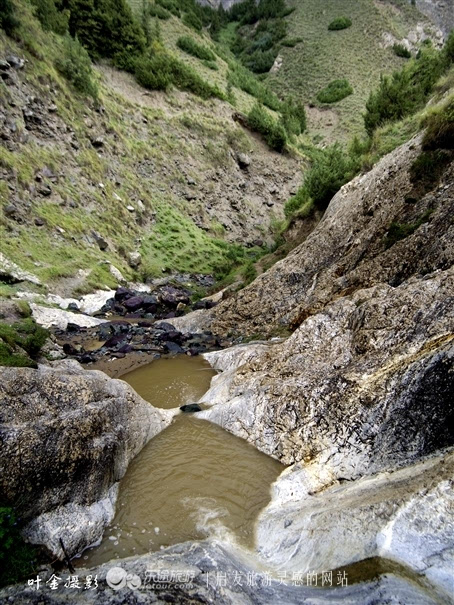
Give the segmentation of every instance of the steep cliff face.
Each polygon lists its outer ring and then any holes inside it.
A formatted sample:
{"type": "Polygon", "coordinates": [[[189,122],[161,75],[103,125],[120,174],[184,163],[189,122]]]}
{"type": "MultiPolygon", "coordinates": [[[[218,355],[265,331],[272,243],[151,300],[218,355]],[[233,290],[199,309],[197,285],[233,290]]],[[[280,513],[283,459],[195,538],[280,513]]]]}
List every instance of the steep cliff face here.
{"type": "Polygon", "coordinates": [[[425,15],[442,30],[446,36],[454,27],[454,0],[416,0],[415,5],[419,11],[425,15]]]}
{"type": "Polygon", "coordinates": [[[215,309],[214,331],[268,335],[285,328],[295,328],[330,302],[360,289],[383,283],[395,287],[414,275],[424,275],[436,270],[444,270],[451,266],[454,259],[454,225],[450,218],[454,209],[454,164],[448,165],[435,189],[420,197],[415,195],[410,173],[412,165],[420,153],[421,137],[416,137],[384,158],[369,172],[356,178],[342,188],[332,200],[321,222],[303,243],[232,299],[224,302],[215,309]],[[401,239],[392,245],[388,236],[394,223],[408,229],[401,239]]]}

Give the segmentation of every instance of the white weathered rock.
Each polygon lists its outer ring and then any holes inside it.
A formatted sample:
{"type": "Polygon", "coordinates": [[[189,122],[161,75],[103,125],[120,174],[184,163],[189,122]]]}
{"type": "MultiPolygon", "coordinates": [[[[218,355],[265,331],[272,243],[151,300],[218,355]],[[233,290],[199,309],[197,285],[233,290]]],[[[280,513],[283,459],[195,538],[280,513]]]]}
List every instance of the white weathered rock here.
{"type": "Polygon", "coordinates": [[[166,319],[166,322],[171,324],[179,331],[186,334],[189,333],[199,333],[210,329],[212,314],[212,310],[199,309],[201,310],[192,311],[184,316],[166,319]]]}
{"type": "Polygon", "coordinates": [[[274,485],[271,503],[261,513],[257,527],[257,548],[265,563],[278,570],[306,572],[340,568],[364,559],[378,556],[395,561],[426,577],[443,598],[453,594],[454,586],[454,497],[452,489],[454,482],[454,452],[451,451],[400,469],[363,478],[356,481],[339,483],[331,478],[331,487],[323,488],[317,476],[325,471],[319,464],[295,465],[283,473],[274,485]]]}
{"type": "Polygon", "coordinates": [[[119,269],[113,265],[109,263],[109,271],[114,278],[118,283],[125,283],[126,281],[124,277],[119,269]]]}
{"type": "Polygon", "coordinates": [[[0,252],[0,276],[4,276],[9,278],[17,282],[27,281],[36,285],[42,285],[42,283],[38,277],[29,272],[23,270],[15,263],[11,261],[0,252]]]}
{"type": "Polygon", "coordinates": [[[86,315],[75,313],[60,309],[42,306],[34,303],[30,303],[32,315],[36,322],[44,327],[49,328],[53,326],[63,330],[67,328],[68,323],[73,323],[81,327],[90,327],[105,323],[106,320],[96,318],[86,315]]]}

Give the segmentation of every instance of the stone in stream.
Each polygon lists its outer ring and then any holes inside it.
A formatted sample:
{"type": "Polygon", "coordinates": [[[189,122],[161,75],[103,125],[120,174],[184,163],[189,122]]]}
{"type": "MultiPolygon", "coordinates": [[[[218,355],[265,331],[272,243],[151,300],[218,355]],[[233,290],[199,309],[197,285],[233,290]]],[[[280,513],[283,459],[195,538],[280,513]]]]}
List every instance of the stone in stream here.
{"type": "Polygon", "coordinates": [[[188,413],[192,413],[201,411],[202,409],[200,405],[196,403],[191,403],[193,404],[189,404],[181,405],[179,409],[183,412],[188,413]]]}

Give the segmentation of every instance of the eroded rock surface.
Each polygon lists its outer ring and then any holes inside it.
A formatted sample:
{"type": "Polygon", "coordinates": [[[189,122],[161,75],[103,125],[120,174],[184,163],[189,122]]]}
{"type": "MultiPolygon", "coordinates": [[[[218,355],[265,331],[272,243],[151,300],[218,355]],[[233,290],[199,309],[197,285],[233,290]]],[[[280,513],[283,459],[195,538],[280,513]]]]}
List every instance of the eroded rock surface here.
{"type": "Polygon", "coordinates": [[[279,569],[307,572],[343,567],[357,561],[378,556],[395,561],[424,576],[448,602],[454,591],[453,569],[454,565],[454,546],[452,538],[454,527],[453,497],[454,471],[454,452],[451,451],[389,473],[382,473],[352,482],[335,483],[326,489],[321,489],[323,469],[316,465],[295,465],[283,473],[274,485],[272,501],[261,514],[257,529],[258,550],[267,564],[279,569]]]}
{"type": "Polygon", "coordinates": [[[66,360],[47,366],[40,365],[37,369],[0,367],[0,503],[7,506],[14,506],[21,517],[30,523],[25,529],[25,535],[31,542],[43,544],[57,557],[62,558],[63,554],[59,541],[61,537],[68,553],[72,556],[101,537],[104,527],[113,517],[117,483],[125,473],[129,462],[151,438],[171,423],[172,412],[154,408],[138,396],[125,382],[111,379],[99,371],[85,371],[77,362],[66,360]]]}
{"type": "Polygon", "coordinates": [[[234,297],[220,303],[213,311],[214,319],[211,329],[216,333],[236,332],[242,335],[271,335],[286,327],[295,328],[307,317],[316,313],[331,301],[360,289],[383,283],[396,286],[415,275],[421,276],[439,269],[446,270],[454,263],[454,224],[451,219],[454,209],[454,164],[449,165],[436,188],[423,196],[414,197],[414,186],[410,180],[410,167],[420,152],[420,137],[416,137],[385,157],[369,172],[354,179],[342,188],[332,200],[321,221],[300,246],[296,247],[285,259],[277,263],[234,297]],[[416,224],[419,220],[420,225],[413,233],[389,247],[386,236],[393,222],[401,224],[416,224]]]}
{"type": "Polygon", "coordinates": [[[214,541],[182,543],[156,553],[116,561],[91,570],[77,569],[82,585],[88,575],[99,577],[97,590],[67,589],[61,581],[57,590],[42,588],[38,591],[20,585],[0,590],[1,602],[12,602],[16,605],[37,605],[44,602],[49,605],[68,603],[99,605],[127,603],[131,605],[158,603],[237,605],[268,605],[272,604],[299,605],[333,605],[338,603],[348,605],[371,605],[390,603],[397,605],[432,605],[440,603],[439,598],[433,597],[419,586],[393,575],[384,576],[375,581],[349,586],[336,586],[336,578],[333,574],[333,588],[316,588],[291,585],[292,574],[279,580],[266,575],[266,569],[254,566],[247,554],[228,545],[214,541]],[[115,576],[120,588],[115,590],[107,585],[106,576],[112,567],[122,568],[115,576]],[[127,587],[133,582],[137,588],[127,587]],[[190,578],[190,582],[183,583],[185,578],[190,578]],[[160,587],[156,587],[160,579],[160,587]]]}
{"type": "Polygon", "coordinates": [[[436,272],[421,279],[414,278],[397,287],[382,285],[358,291],[327,306],[322,312],[307,318],[288,340],[255,354],[249,362],[226,374],[227,389],[221,389],[223,375],[214,382],[218,393],[205,394],[204,401],[214,407],[199,414],[244,438],[261,450],[285,463],[318,461],[336,478],[352,479],[406,462],[454,443],[450,420],[453,409],[452,394],[454,383],[453,361],[454,347],[454,269],[436,272]]]}

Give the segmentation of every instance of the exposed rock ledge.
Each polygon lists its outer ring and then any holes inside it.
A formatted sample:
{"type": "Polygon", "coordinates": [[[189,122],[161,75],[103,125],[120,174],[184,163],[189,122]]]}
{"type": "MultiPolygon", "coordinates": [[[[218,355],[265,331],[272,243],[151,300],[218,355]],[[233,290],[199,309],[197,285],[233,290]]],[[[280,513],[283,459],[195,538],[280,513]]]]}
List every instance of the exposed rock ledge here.
{"type": "Polygon", "coordinates": [[[156,409],[137,395],[125,382],[111,379],[99,371],[85,371],[77,362],[65,360],[46,366],[40,365],[37,369],[0,367],[0,501],[2,505],[14,505],[23,519],[29,522],[24,531],[25,537],[33,543],[45,545],[56,557],[64,558],[59,541],[61,537],[69,555],[76,554],[101,537],[105,526],[113,519],[118,482],[124,474],[130,461],[150,439],[170,424],[173,414],[169,411],[156,409]]]}
{"type": "Polygon", "coordinates": [[[284,472],[274,485],[272,500],[259,519],[257,534],[258,550],[266,563],[288,572],[298,571],[304,573],[342,567],[367,558],[378,556],[395,561],[424,576],[446,603],[454,593],[454,491],[454,452],[446,453],[392,472],[386,472],[352,482],[339,483],[319,492],[320,480],[318,473],[323,473],[323,468],[296,464],[284,472]]]}
{"type": "MultiPolygon", "coordinates": [[[[45,605],[69,604],[106,605],[127,603],[131,605],[158,603],[236,605],[337,605],[373,605],[388,603],[395,605],[440,605],[440,599],[432,596],[419,586],[391,574],[381,577],[376,581],[329,589],[298,586],[274,579],[262,584],[264,568],[254,566],[250,556],[228,544],[211,541],[179,544],[156,553],[114,561],[91,570],[77,569],[79,577],[83,581],[87,574],[97,574],[99,584],[97,590],[67,589],[61,582],[57,590],[43,589],[39,591],[19,585],[0,590],[0,602],[18,605],[45,605]],[[122,587],[116,590],[108,586],[105,580],[108,571],[114,567],[123,569],[122,587]],[[178,576],[193,578],[190,586],[177,580],[178,576]],[[152,577],[161,580],[161,587],[151,586],[152,577]],[[127,587],[127,582],[141,585],[134,589],[127,587]]],[[[337,581],[333,574],[333,587],[337,581]]],[[[287,579],[293,579],[291,572],[287,579]]]]}
{"type": "MultiPolygon", "coordinates": [[[[203,417],[219,424],[233,433],[248,440],[261,450],[287,464],[304,460],[324,466],[326,483],[337,478],[352,479],[411,461],[454,443],[452,424],[454,372],[451,367],[454,351],[454,269],[418,279],[414,278],[396,288],[384,285],[357,291],[354,295],[340,299],[325,308],[323,312],[308,318],[285,342],[255,353],[249,362],[218,377],[202,400],[214,407],[199,414],[203,417]]],[[[239,365],[243,362],[245,348],[235,348],[239,365]]],[[[216,353],[218,367],[223,356],[232,356],[232,350],[216,353]]]]}

